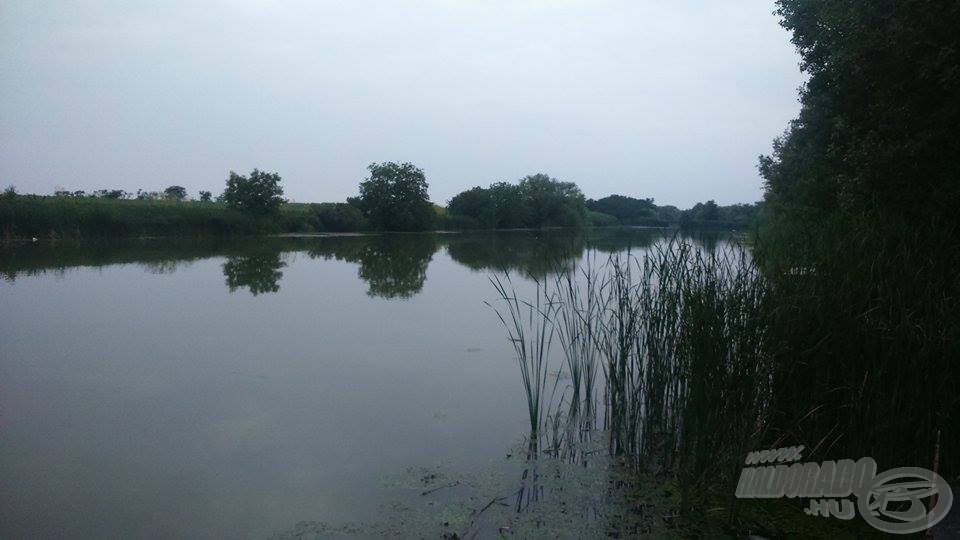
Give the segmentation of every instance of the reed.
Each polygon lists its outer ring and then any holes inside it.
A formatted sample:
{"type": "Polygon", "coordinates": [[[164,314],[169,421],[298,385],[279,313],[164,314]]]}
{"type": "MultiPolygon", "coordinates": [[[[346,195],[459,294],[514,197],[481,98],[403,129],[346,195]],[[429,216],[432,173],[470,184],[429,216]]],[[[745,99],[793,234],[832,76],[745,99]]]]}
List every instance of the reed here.
{"type": "Polygon", "coordinates": [[[574,427],[579,432],[589,431],[595,428],[597,403],[597,374],[601,367],[599,361],[600,346],[597,340],[600,336],[597,327],[600,314],[606,309],[607,299],[605,292],[606,283],[600,282],[592,257],[588,252],[587,263],[578,270],[559,272],[555,278],[555,287],[558,292],[558,305],[556,317],[556,328],[568,372],[571,379],[568,418],[580,424],[574,427]]]}
{"type": "Polygon", "coordinates": [[[937,433],[943,433],[941,474],[954,479],[960,471],[960,428],[956,421],[960,407],[958,363],[960,356],[960,312],[957,307],[960,296],[960,245],[956,240],[959,231],[942,223],[902,222],[889,218],[863,217],[825,220],[815,224],[784,221],[771,223],[761,234],[755,251],[775,297],[770,324],[770,343],[776,361],[771,425],[775,427],[771,439],[805,445],[811,459],[835,459],[871,456],[884,468],[903,466],[932,468],[937,447],[937,433]]]}
{"type": "Polygon", "coordinates": [[[551,448],[560,438],[572,443],[582,441],[588,431],[601,427],[607,438],[608,451],[640,470],[654,470],[675,475],[690,494],[707,479],[729,478],[749,443],[759,437],[756,427],[769,401],[770,360],[766,347],[766,284],[745,249],[737,245],[708,254],[675,238],[640,255],[612,256],[599,265],[589,256],[577,270],[560,269],[549,292],[537,282],[537,300],[524,302],[498,278],[491,279],[508,308],[500,317],[518,356],[531,419],[531,438],[540,438],[540,418],[552,419],[551,448]],[[544,398],[544,385],[535,378],[552,362],[570,375],[570,384],[559,401],[544,398]],[[547,339],[555,334],[562,347],[552,360],[547,339]],[[567,429],[558,429],[562,417],[567,429]]]}
{"type": "MultiPolygon", "coordinates": [[[[590,253],[579,269],[559,268],[549,294],[537,286],[538,303],[525,304],[501,286],[498,290],[517,310],[526,304],[526,325],[537,332],[510,334],[523,366],[532,362],[540,373],[550,361],[571,376],[561,400],[541,399],[542,390],[535,391],[536,419],[550,418],[549,449],[562,456],[563,448],[602,431],[608,450],[641,473],[667,474],[679,484],[685,506],[708,502],[735,509],[734,486],[745,453],[761,448],[804,445],[804,460],[853,459],[870,455],[885,468],[902,466],[937,467],[946,478],[956,478],[960,442],[957,362],[960,357],[960,329],[955,300],[960,297],[960,253],[952,229],[910,233],[907,227],[847,221],[796,230],[781,226],[761,236],[753,252],[739,245],[701,247],[676,239],[649,247],[641,255],[615,254],[599,264],[590,253]],[[528,342],[532,337],[556,334],[560,345],[552,360],[549,349],[528,342]]],[[[542,385],[526,383],[528,395],[542,385]]],[[[543,435],[543,430],[532,430],[533,439],[543,435]]]]}
{"type": "Polygon", "coordinates": [[[535,280],[536,288],[533,302],[519,299],[509,273],[505,273],[502,279],[498,276],[492,276],[490,280],[503,302],[505,315],[499,309],[495,310],[515,351],[522,378],[527,403],[532,443],[537,440],[544,427],[549,405],[553,400],[560,377],[556,377],[548,395],[547,390],[549,383],[550,352],[556,332],[553,318],[558,306],[553,293],[540,280],[535,280]]]}

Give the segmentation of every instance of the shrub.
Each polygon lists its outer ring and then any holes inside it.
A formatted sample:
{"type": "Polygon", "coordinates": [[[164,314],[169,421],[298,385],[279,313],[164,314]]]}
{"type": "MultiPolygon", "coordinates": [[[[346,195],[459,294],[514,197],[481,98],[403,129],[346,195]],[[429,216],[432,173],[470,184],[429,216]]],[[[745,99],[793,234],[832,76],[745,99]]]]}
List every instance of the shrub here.
{"type": "Polygon", "coordinates": [[[615,226],[620,225],[620,221],[615,217],[611,215],[600,212],[591,211],[587,210],[587,220],[590,225],[595,226],[615,226]]]}
{"type": "Polygon", "coordinates": [[[345,203],[324,203],[311,205],[313,216],[313,220],[315,229],[320,231],[339,232],[354,232],[364,229],[364,218],[362,212],[352,205],[345,203]]]}

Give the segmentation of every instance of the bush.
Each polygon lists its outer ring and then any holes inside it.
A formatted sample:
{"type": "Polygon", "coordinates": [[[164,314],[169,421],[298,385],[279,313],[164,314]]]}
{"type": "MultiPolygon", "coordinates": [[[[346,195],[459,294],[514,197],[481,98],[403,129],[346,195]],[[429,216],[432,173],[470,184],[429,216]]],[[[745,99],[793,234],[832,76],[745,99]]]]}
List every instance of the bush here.
{"type": "Polygon", "coordinates": [[[341,232],[355,232],[364,229],[364,218],[362,212],[352,205],[345,203],[323,203],[321,204],[312,204],[311,209],[313,216],[313,220],[314,228],[318,231],[341,232]]]}
{"type": "Polygon", "coordinates": [[[615,217],[611,215],[599,212],[591,211],[587,210],[587,220],[590,225],[603,227],[604,226],[616,226],[620,225],[620,221],[615,217]]]}
{"type": "Polygon", "coordinates": [[[480,222],[473,217],[462,215],[449,213],[444,215],[439,224],[441,229],[454,230],[472,230],[481,228],[480,222]]]}

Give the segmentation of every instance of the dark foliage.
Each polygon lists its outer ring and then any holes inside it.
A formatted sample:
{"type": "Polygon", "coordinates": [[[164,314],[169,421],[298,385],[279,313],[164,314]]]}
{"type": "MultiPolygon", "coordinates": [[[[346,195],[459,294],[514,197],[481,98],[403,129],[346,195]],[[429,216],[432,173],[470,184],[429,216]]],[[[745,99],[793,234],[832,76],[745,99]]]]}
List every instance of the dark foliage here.
{"type": "Polygon", "coordinates": [[[665,225],[670,222],[661,219],[653,199],[641,199],[620,195],[611,195],[600,199],[587,201],[586,205],[589,210],[613,216],[623,225],[665,225]]]}
{"type": "Polygon", "coordinates": [[[279,253],[267,250],[256,253],[230,257],[222,266],[226,284],[232,293],[239,288],[246,288],[254,296],[266,293],[275,293],[279,291],[279,283],[283,275],[281,269],[287,265],[282,260],[279,253]]]}
{"type": "Polygon", "coordinates": [[[97,238],[147,235],[152,236],[165,236],[249,234],[308,231],[312,229],[312,213],[308,204],[284,204],[277,213],[265,216],[240,212],[221,203],[205,202],[176,202],[146,196],[135,200],[88,197],[47,197],[32,195],[19,195],[14,199],[0,198],[0,237],[13,238],[45,237],[54,238],[97,238]]]}
{"type": "Polygon", "coordinates": [[[448,206],[449,223],[456,225],[471,225],[477,228],[534,228],[551,226],[570,227],[582,226],[587,218],[584,197],[575,183],[557,181],[543,173],[524,177],[515,185],[504,182],[494,183],[487,188],[475,187],[452,198],[448,206]]]}
{"type": "Polygon", "coordinates": [[[346,203],[323,203],[311,205],[314,215],[314,230],[318,231],[335,232],[352,232],[362,230],[365,226],[363,214],[357,207],[346,203]]]}
{"type": "Polygon", "coordinates": [[[759,210],[759,206],[755,204],[739,204],[728,206],[719,206],[712,200],[702,203],[697,203],[693,208],[682,211],[673,206],[657,206],[652,198],[639,199],[621,195],[612,195],[596,200],[589,199],[586,203],[588,210],[601,214],[590,219],[596,225],[611,225],[610,216],[614,218],[617,224],[626,225],[664,227],[680,226],[693,229],[745,229],[752,226],[759,210]]]}
{"type": "Polygon", "coordinates": [[[751,227],[759,214],[760,204],[738,204],[727,206],[719,206],[712,199],[704,203],[697,203],[693,208],[680,212],[680,225],[687,228],[706,229],[745,229],[751,227]]]}
{"type": "Polygon", "coordinates": [[[105,199],[125,199],[130,198],[131,194],[123,190],[113,189],[101,189],[93,192],[92,195],[93,197],[105,199]]]}
{"type": "Polygon", "coordinates": [[[348,236],[328,239],[324,242],[311,245],[307,252],[311,257],[318,258],[342,260],[359,264],[358,277],[368,285],[367,294],[372,297],[391,298],[409,298],[420,292],[426,282],[426,271],[434,253],[440,246],[435,235],[400,235],[348,236]]]}
{"type": "Polygon", "coordinates": [[[602,227],[617,226],[621,225],[621,222],[615,217],[611,215],[590,210],[587,210],[587,222],[592,226],[602,227]]]}
{"type": "Polygon", "coordinates": [[[274,212],[286,201],[282,198],[283,190],[280,184],[282,178],[276,173],[268,173],[255,168],[248,177],[239,175],[232,171],[226,183],[226,188],[222,196],[222,201],[229,207],[248,214],[257,215],[266,215],[274,212]]]}
{"type": "Polygon", "coordinates": [[[358,207],[371,227],[378,230],[399,231],[420,231],[433,229],[436,214],[427,194],[428,185],[423,171],[410,163],[385,162],[371,164],[368,168],[370,176],[360,183],[360,197],[347,202],[358,207]]]}
{"type": "Polygon", "coordinates": [[[870,455],[890,466],[931,466],[938,435],[943,444],[939,454],[950,457],[942,468],[958,470],[957,396],[960,325],[956,304],[960,296],[958,227],[960,194],[960,138],[957,134],[960,112],[960,3],[919,0],[867,2],[821,2],[778,0],[782,25],[791,31],[809,79],[801,94],[802,111],[774,146],[773,156],[761,156],[759,169],[766,182],[767,222],[756,251],[775,287],[779,307],[773,328],[784,367],[778,378],[778,402],[783,436],[830,456],[870,455]]]}

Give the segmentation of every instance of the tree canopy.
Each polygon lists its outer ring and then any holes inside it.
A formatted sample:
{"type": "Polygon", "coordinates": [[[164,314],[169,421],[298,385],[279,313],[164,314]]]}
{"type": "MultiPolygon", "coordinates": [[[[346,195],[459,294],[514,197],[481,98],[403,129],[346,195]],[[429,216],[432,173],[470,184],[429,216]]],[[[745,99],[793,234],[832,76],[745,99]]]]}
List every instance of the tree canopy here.
{"type": "Polygon", "coordinates": [[[182,201],[187,198],[187,190],[182,186],[174,185],[170,186],[164,190],[164,197],[171,200],[182,201]]]}
{"type": "Polygon", "coordinates": [[[910,463],[925,459],[940,440],[958,442],[956,390],[960,329],[956,300],[960,295],[960,241],[960,181],[960,138],[957,134],[960,111],[960,3],[925,0],[838,1],[778,0],[778,12],[800,55],[808,80],[800,92],[801,112],[775,144],[772,155],[759,157],[759,170],[765,182],[765,213],[769,218],[757,240],[754,255],[763,265],[779,305],[789,308],[771,312],[772,334],[783,352],[785,370],[773,404],[800,440],[818,438],[833,429],[845,433],[842,441],[829,443],[827,453],[855,455],[885,451],[887,461],[910,463]],[[814,413],[805,402],[811,395],[830,396],[840,388],[857,388],[847,402],[814,413]],[[908,437],[910,445],[888,445],[888,441],[908,437]],[[875,428],[851,437],[866,425],[875,428]]]}
{"type": "Polygon", "coordinates": [[[597,200],[587,200],[586,205],[589,210],[615,217],[623,225],[647,225],[664,226],[675,222],[678,216],[674,215],[668,210],[661,211],[652,198],[637,199],[632,197],[614,194],[597,200]]]}
{"type": "Polygon", "coordinates": [[[368,168],[370,176],[360,183],[360,196],[352,201],[362,212],[370,226],[379,230],[406,231],[419,231],[432,229],[435,221],[436,213],[428,195],[428,185],[423,171],[410,163],[385,162],[371,164],[368,168]]]}
{"type": "Polygon", "coordinates": [[[917,0],[874,2],[811,2],[803,0],[778,0],[778,12],[802,58],[802,68],[810,77],[801,93],[802,112],[775,143],[773,155],[760,157],[760,171],[766,182],[767,197],[782,211],[814,218],[835,213],[878,212],[887,216],[901,215],[912,221],[930,212],[956,222],[960,171],[960,137],[955,133],[960,120],[960,35],[960,4],[917,0]]]}
{"type": "Polygon", "coordinates": [[[541,173],[524,177],[516,184],[501,182],[491,184],[488,188],[476,187],[458,194],[449,201],[448,210],[452,220],[458,220],[469,226],[485,228],[510,228],[556,226],[581,226],[586,216],[585,200],[579,188],[573,182],[562,182],[541,173]]]}
{"type": "Polygon", "coordinates": [[[249,214],[264,215],[274,212],[286,201],[282,197],[284,188],[280,185],[281,177],[276,173],[268,173],[255,168],[248,176],[243,176],[231,171],[226,184],[226,188],[221,199],[230,207],[249,214]]]}

